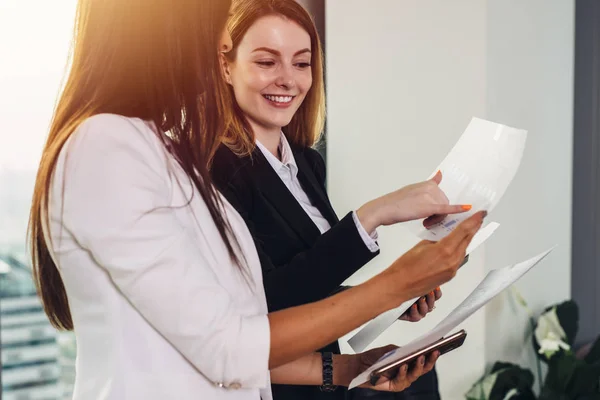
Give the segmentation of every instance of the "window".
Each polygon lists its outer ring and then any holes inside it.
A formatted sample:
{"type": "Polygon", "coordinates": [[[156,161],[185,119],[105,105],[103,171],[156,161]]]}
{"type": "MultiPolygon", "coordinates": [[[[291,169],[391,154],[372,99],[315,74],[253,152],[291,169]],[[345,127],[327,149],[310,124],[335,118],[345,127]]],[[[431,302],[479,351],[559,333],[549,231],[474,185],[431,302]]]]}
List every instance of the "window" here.
{"type": "Polygon", "coordinates": [[[2,58],[0,65],[0,119],[2,126],[0,137],[0,323],[2,400],[36,400],[41,399],[50,400],[70,398],[74,379],[75,340],[71,333],[59,333],[51,327],[35,293],[25,239],[31,197],[36,169],[64,72],[73,28],[76,0],[63,0],[56,2],[40,0],[1,0],[0,5],[0,52],[2,58]]]}

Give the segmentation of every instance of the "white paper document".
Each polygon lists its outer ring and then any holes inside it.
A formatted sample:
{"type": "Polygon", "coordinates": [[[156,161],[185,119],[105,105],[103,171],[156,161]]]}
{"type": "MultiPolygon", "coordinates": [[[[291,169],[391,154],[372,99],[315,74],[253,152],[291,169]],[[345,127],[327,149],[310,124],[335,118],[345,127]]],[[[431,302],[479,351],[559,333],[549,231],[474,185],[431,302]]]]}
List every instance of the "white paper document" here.
{"type": "MultiPolygon", "coordinates": [[[[361,352],[394,323],[409,309],[411,305],[417,301],[420,297],[418,297],[404,303],[398,308],[385,312],[369,322],[366,326],[349,339],[348,343],[355,352],[361,352]]],[[[491,222],[479,231],[479,235],[475,236],[467,249],[466,254],[468,255],[492,235],[499,226],[499,223],[491,222]]]]}
{"type": "MultiPolygon", "coordinates": [[[[472,204],[472,209],[468,212],[448,216],[441,222],[427,229],[423,225],[423,220],[406,223],[412,232],[422,239],[437,241],[449,234],[464,220],[478,211],[485,210],[489,212],[497,205],[516,173],[521,161],[528,132],[478,118],[473,118],[457,142],[432,175],[439,170],[442,174],[442,180],[439,186],[451,204],[472,204]]],[[[384,313],[371,321],[347,341],[355,352],[362,351],[395,322],[419,297],[402,304],[399,308],[384,313]]],[[[475,235],[466,253],[468,255],[487,240],[500,225],[495,222],[489,222],[475,235]]]]}
{"type": "Polygon", "coordinates": [[[414,221],[407,224],[416,235],[423,239],[438,241],[450,233],[461,222],[480,210],[492,211],[498,203],[516,174],[522,158],[528,131],[511,127],[478,118],[473,118],[455,145],[438,167],[434,171],[431,176],[435,175],[438,170],[442,172],[442,180],[439,186],[446,196],[451,204],[472,204],[472,209],[468,212],[450,215],[433,227],[426,228],[422,225],[423,220],[414,221]]]}
{"type": "Polygon", "coordinates": [[[369,381],[370,372],[381,366],[399,359],[442,338],[500,293],[515,282],[550,253],[554,249],[552,248],[540,254],[525,261],[490,271],[480,283],[462,303],[458,306],[443,320],[437,326],[427,333],[404,346],[384,355],[385,360],[381,359],[351,381],[349,390],[369,381]]]}

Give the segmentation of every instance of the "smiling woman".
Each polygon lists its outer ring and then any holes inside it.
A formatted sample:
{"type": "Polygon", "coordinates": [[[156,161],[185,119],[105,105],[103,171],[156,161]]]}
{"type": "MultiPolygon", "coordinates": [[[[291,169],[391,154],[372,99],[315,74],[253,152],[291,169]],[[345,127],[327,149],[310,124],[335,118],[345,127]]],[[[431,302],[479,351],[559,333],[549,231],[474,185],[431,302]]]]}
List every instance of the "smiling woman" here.
{"type": "MultiPolygon", "coordinates": [[[[461,212],[469,208],[448,205],[448,201],[437,185],[442,177],[438,174],[433,180],[412,185],[374,200],[339,220],[329,201],[325,187],[325,162],[313,147],[322,133],[325,113],[322,49],[316,27],[307,11],[294,0],[234,0],[228,27],[233,43],[232,51],[221,53],[221,63],[233,116],[224,143],[215,154],[211,173],[216,186],[243,217],[255,239],[260,258],[267,301],[270,310],[274,311],[322,300],[338,290],[341,283],[379,253],[376,228],[426,216],[443,215],[449,212],[461,212]],[[448,209],[443,211],[424,210],[431,207],[448,209]]],[[[340,369],[335,360],[340,351],[337,341],[322,348],[315,367],[323,371],[323,390],[300,383],[289,384],[288,374],[298,374],[288,369],[272,370],[274,400],[318,399],[337,400],[346,399],[439,399],[435,371],[415,383],[417,390],[413,393],[376,393],[368,389],[355,389],[346,396],[344,387],[332,391],[332,380],[328,381],[327,372],[333,370],[333,377],[340,369]]],[[[439,288],[425,295],[402,319],[417,322],[433,309],[435,301],[442,295],[439,288]]]]}
{"type": "MultiPolygon", "coordinates": [[[[260,133],[279,132],[282,127],[291,144],[306,147],[314,145],[323,131],[325,111],[322,50],[317,31],[309,15],[296,2],[277,2],[277,13],[273,5],[265,7],[264,2],[247,2],[234,2],[234,13],[228,24],[233,43],[233,51],[222,54],[222,62],[226,80],[231,87],[231,106],[235,112],[225,143],[238,155],[249,155],[255,147],[255,134],[267,138],[260,133]]],[[[269,148],[272,144],[262,142],[269,148]]]]}

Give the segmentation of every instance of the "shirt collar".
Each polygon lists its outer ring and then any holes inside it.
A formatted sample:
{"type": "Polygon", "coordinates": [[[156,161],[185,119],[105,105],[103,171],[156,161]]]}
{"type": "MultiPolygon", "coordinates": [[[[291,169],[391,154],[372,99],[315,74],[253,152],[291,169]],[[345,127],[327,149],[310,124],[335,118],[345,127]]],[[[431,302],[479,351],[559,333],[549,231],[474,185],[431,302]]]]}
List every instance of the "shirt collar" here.
{"type": "Polygon", "coordinates": [[[293,153],[289,144],[283,132],[281,132],[281,136],[279,148],[282,160],[281,161],[268,150],[260,141],[256,140],[256,144],[274,170],[278,172],[288,168],[290,169],[294,177],[297,175],[298,169],[293,153]]]}

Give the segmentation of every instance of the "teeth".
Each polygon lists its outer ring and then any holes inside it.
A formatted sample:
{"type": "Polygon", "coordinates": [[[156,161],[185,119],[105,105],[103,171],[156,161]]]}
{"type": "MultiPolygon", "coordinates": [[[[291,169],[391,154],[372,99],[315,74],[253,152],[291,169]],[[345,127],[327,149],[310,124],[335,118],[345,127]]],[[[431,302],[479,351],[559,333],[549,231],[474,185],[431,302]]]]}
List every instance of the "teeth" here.
{"type": "Polygon", "coordinates": [[[291,102],[291,101],[293,97],[291,96],[277,96],[265,95],[266,98],[274,102],[281,103],[286,103],[291,102]]]}

